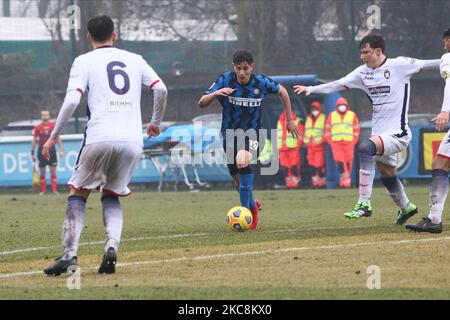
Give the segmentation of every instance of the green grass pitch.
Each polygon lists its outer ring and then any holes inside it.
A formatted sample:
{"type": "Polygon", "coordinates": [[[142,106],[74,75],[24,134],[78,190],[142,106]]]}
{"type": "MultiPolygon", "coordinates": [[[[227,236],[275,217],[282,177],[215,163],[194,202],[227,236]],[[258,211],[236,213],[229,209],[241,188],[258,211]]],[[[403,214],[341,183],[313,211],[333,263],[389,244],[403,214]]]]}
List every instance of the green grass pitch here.
{"type": "MultiPolygon", "coordinates": [[[[99,194],[95,192],[88,201],[86,221],[78,255],[81,272],[81,289],[68,290],[66,276],[51,278],[41,273],[60,253],[60,239],[67,195],[60,195],[0,194],[0,299],[450,299],[450,216],[444,212],[444,232],[438,235],[409,233],[402,227],[393,224],[397,209],[383,188],[375,188],[372,203],[374,213],[372,217],[353,221],[345,220],[343,216],[355,203],[357,190],[323,190],[255,191],[255,196],[263,201],[257,230],[238,233],[227,230],[224,218],[228,209],[238,204],[238,196],[235,191],[179,192],[138,192],[122,200],[124,211],[123,239],[119,254],[116,275],[100,275],[96,273],[102,257],[104,235],[99,194]],[[381,274],[381,289],[367,289],[367,268],[372,265],[379,266],[381,274]]],[[[419,213],[407,223],[415,222],[427,214],[429,186],[408,186],[408,196],[419,206],[419,213]]]]}

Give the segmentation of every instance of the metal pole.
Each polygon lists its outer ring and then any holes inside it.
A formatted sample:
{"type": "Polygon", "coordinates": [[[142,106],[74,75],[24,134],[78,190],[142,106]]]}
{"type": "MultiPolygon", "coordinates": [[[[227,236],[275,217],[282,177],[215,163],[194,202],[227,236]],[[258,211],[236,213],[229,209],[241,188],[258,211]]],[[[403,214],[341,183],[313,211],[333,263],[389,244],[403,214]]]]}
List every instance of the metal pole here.
{"type": "MultiPolygon", "coordinates": [[[[76,40],[75,33],[75,29],[73,28],[71,28],[70,33],[71,48],[72,62],[77,56],[76,40]]],[[[79,118],[78,109],[75,113],[75,124],[74,122],[75,128],[75,132],[78,133],[80,132],[79,123],[79,118]]],[[[75,0],[71,0],[69,4],[73,5],[75,4],[75,0]]]]}
{"type": "MultiPolygon", "coordinates": [[[[351,0],[350,4],[351,8],[350,10],[351,14],[351,52],[352,50],[351,60],[352,68],[356,68],[359,63],[358,56],[359,48],[355,40],[356,36],[356,22],[355,1],[351,0]]],[[[353,164],[352,172],[350,173],[352,181],[357,185],[359,184],[359,174],[357,174],[359,171],[359,158],[357,154],[356,155],[353,164]]],[[[358,114],[360,110],[360,100],[355,91],[357,90],[352,90],[352,98],[353,104],[352,109],[358,114]]]]}
{"type": "MultiPolygon", "coordinates": [[[[355,1],[351,0],[350,5],[351,6],[350,10],[351,18],[350,16],[351,22],[351,69],[352,69],[356,68],[359,64],[358,55],[359,48],[355,39],[357,34],[356,33],[356,16],[355,1]]],[[[354,105],[355,111],[359,111],[359,104],[360,102],[356,93],[355,90],[352,90],[352,100],[354,105]]]]}
{"type": "Polygon", "coordinates": [[[9,17],[11,16],[10,7],[10,0],[3,0],[3,16],[5,17],[9,17]]]}
{"type": "Polygon", "coordinates": [[[352,68],[355,68],[357,63],[356,61],[357,59],[356,54],[357,48],[355,40],[356,34],[356,26],[355,9],[355,5],[354,0],[351,0],[351,11],[350,9],[351,17],[351,38],[352,58],[352,68]]]}
{"type": "Polygon", "coordinates": [[[248,31],[248,8],[249,4],[248,4],[247,0],[242,0],[237,3],[238,18],[237,16],[238,24],[238,44],[241,49],[247,47],[248,43],[247,35],[248,31]]]}

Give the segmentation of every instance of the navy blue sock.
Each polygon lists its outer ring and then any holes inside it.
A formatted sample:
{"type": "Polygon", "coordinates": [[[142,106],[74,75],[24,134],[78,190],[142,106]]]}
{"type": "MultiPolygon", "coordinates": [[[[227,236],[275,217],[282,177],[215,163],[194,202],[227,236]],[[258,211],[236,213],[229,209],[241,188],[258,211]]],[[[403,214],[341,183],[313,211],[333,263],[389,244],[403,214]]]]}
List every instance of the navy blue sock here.
{"type": "Polygon", "coordinates": [[[409,202],[409,200],[405,192],[403,184],[401,182],[397,176],[393,176],[395,177],[383,177],[381,178],[382,182],[387,189],[389,194],[393,200],[401,209],[405,209],[407,206],[409,202]]]}
{"type": "Polygon", "coordinates": [[[238,169],[238,176],[240,184],[239,189],[240,198],[241,206],[245,207],[253,211],[255,205],[252,192],[253,190],[253,181],[254,175],[249,166],[238,169]]]}
{"type": "Polygon", "coordinates": [[[359,148],[360,166],[362,170],[373,171],[375,170],[375,164],[376,146],[374,142],[369,139],[368,140],[362,141],[359,146],[359,148]]]}

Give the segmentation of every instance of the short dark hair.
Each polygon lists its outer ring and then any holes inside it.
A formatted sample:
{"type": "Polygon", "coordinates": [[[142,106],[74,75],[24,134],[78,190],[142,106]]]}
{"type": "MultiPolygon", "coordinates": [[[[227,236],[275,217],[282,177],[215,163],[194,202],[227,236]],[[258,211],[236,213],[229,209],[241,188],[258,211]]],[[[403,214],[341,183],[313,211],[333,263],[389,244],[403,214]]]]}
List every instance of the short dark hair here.
{"type": "Polygon", "coordinates": [[[104,42],[110,39],[114,30],[114,25],[112,19],[108,16],[104,15],[100,15],[92,18],[88,21],[88,25],[87,27],[88,31],[92,37],[95,42],[104,42]]]}
{"type": "Polygon", "coordinates": [[[443,35],[443,39],[447,38],[445,37],[450,37],[450,26],[448,29],[444,31],[443,35]]]}
{"type": "Polygon", "coordinates": [[[254,61],[252,53],[246,50],[239,50],[235,52],[233,56],[233,63],[235,64],[239,64],[245,62],[249,63],[247,64],[252,64],[254,61]]]}
{"type": "Polygon", "coordinates": [[[374,49],[380,48],[384,54],[385,50],[385,41],[382,35],[377,33],[371,33],[362,38],[359,45],[360,49],[364,47],[366,45],[364,44],[369,44],[370,47],[374,49]]]}

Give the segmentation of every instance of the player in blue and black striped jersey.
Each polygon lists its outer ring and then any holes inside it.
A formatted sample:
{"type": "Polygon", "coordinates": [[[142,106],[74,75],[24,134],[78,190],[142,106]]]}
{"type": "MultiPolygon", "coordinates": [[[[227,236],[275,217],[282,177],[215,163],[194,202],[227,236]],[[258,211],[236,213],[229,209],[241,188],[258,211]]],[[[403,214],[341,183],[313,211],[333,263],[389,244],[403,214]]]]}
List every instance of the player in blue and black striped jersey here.
{"type": "MultiPolygon", "coordinates": [[[[279,94],[288,119],[292,119],[292,110],[289,96],[285,88],[277,82],[266,76],[252,73],[255,66],[252,54],[244,49],[233,54],[233,72],[226,72],[218,77],[217,79],[201,98],[197,104],[202,108],[207,107],[217,98],[223,108],[221,133],[223,138],[223,145],[227,158],[227,163],[229,171],[239,192],[241,205],[249,209],[253,216],[253,222],[249,228],[254,229],[258,222],[258,212],[260,208],[260,203],[257,199],[253,199],[253,174],[249,163],[258,157],[259,151],[263,149],[264,139],[260,139],[261,127],[261,112],[262,102],[267,94],[279,94]]],[[[294,120],[289,120],[287,124],[287,130],[296,138],[301,137],[294,120]]]]}

